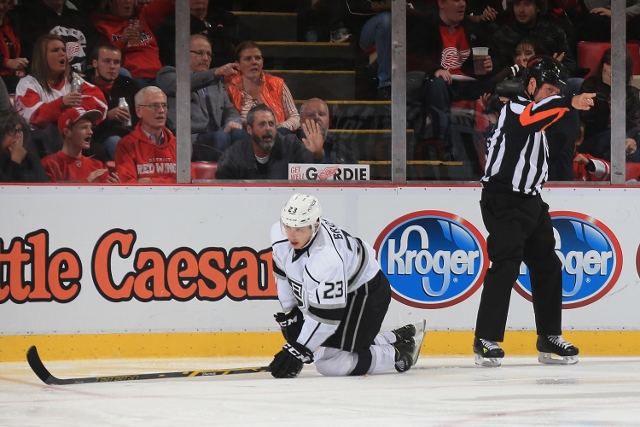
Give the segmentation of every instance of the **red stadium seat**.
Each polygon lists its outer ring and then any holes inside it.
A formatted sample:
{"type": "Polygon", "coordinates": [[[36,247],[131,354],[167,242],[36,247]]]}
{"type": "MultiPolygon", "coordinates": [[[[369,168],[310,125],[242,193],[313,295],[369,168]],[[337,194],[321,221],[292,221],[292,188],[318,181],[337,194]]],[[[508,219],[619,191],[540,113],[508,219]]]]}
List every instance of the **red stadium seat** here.
{"type": "Polygon", "coordinates": [[[630,179],[640,180],[640,163],[630,163],[628,162],[625,164],[626,168],[626,180],[632,180],[630,179]]]}
{"type": "Polygon", "coordinates": [[[215,179],[215,176],[217,168],[217,162],[196,161],[191,163],[192,166],[193,180],[210,179],[215,179]]]}
{"type": "MultiPolygon", "coordinates": [[[[584,78],[590,77],[596,73],[602,54],[610,47],[610,43],[606,42],[592,42],[582,41],[578,43],[577,52],[577,67],[589,69],[589,73],[584,76],[584,78]]],[[[627,43],[627,46],[631,52],[631,56],[633,61],[633,75],[640,75],[640,46],[636,43],[627,43]]]]}

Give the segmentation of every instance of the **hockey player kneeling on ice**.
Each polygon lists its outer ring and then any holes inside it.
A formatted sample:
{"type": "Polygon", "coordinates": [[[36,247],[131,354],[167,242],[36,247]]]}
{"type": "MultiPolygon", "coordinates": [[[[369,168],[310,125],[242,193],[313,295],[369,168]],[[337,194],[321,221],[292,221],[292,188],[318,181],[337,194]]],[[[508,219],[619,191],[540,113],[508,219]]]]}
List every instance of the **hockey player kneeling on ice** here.
{"type": "Polygon", "coordinates": [[[283,311],[275,315],[287,342],[268,367],[275,378],[292,378],[299,374],[304,364],[314,363],[319,374],[330,376],[360,375],[377,373],[395,369],[400,373],[409,370],[417,361],[425,332],[425,321],[406,325],[392,331],[379,332],[391,298],[390,284],[382,272],[370,245],[344,231],[329,220],[321,217],[322,209],[317,198],[308,195],[294,194],[282,209],[280,221],[272,226],[271,233],[274,272],[277,280],[278,295],[283,311]]]}

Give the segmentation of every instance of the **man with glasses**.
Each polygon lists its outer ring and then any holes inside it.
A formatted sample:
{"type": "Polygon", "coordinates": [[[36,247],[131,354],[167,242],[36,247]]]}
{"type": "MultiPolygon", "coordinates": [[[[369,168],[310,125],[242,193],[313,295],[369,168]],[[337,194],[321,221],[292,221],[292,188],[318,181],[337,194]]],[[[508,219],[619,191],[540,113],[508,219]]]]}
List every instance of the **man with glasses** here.
{"type": "Polygon", "coordinates": [[[161,89],[155,86],[147,86],[139,91],[135,97],[135,111],[139,121],[134,130],[129,134],[121,139],[117,146],[115,154],[116,169],[122,183],[138,182],[143,183],[176,183],[176,138],[165,125],[168,111],[167,97],[161,89]]]}
{"type": "MultiPolygon", "coordinates": [[[[242,120],[239,113],[229,98],[222,78],[236,74],[238,63],[231,63],[212,69],[210,67],[212,56],[212,46],[204,35],[192,35],[190,42],[191,127],[192,161],[217,161],[223,151],[236,141],[248,138],[247,132],[242,129],[242,120]]],[[[167,66],[161,69],[157,76],[157,84],[168,96],[170,106],[168,127],[173,128],[176,123],[176,98],[177,76],[175,67],[167,66]]]]}

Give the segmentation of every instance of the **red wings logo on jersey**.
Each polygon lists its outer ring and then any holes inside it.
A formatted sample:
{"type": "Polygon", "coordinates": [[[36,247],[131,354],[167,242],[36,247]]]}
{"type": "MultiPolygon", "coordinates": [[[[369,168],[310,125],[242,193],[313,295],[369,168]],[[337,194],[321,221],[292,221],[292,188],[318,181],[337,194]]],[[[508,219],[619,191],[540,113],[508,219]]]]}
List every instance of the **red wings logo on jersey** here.
{"type": "Polygon", "coordinates": [[[338,166],[332,166],[334,167],[329,167],[325,168],[318,173],[318,179],[322,180],[326,180],[334,176],[337,172],[339,168],[338,166]]]}
{"type": "Polygon", "coordinates": [[[454,47],[448,47],[444,48],[441,56],[441,64],[444,69],[449,70],[459,70],[463,64],[469,56],[471,51],[468,49],[463,50],[459,50],[454,47]]]}
{"type": "Polygon", "coordinates": [[[78,55],[78,54],[82,49],[80,43],[76,42],[68,42],[65,44],[66,50],[67,60],[70,61],[78,55]]]}

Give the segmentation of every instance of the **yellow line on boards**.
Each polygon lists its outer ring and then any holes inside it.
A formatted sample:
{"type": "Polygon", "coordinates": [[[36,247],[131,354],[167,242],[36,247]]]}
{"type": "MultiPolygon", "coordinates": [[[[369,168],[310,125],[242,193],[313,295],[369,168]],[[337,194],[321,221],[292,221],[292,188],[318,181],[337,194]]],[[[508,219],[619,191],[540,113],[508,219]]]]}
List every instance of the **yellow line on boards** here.
{"type": "MultiPolygon", "coordinates": [[[[33,345],[37,345],[39,353],[45,363],[49,360],[96,359],[109,358],[169,358],[192,357],[264,357],[268,359],[278,351],[284,342],[280,332],[219,332],[215,333],[168,333],[122,334],[52,335],[0,336],[0,362],[26,361],[26,350],[33,345]]],[[[563,337],[580,348],[580,356],[640,356],[640,331],[565,331],[563,337]]],[[[473,331],[428,331],[420,353],[426,356],[472,356],[473,331]]],[[[535,348],[536,334],[532,331],[507,331],[502,345],[507,355],[521,356],[538,354],[535,348]]]]}

